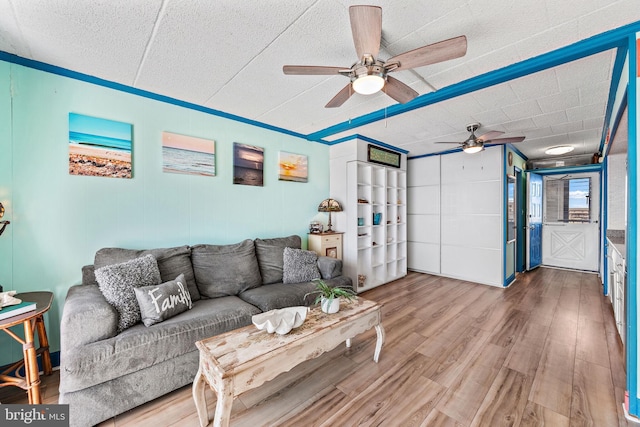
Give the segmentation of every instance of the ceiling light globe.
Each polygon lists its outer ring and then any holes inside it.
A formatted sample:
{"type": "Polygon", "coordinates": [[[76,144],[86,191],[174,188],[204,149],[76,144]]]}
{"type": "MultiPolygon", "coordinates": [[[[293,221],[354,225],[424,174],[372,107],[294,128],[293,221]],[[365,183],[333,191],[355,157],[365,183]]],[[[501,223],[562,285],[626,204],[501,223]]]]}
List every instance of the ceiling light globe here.
{"type": "Polygon", "coordinates": [[[574,146],[563,145],[565,146],[558,146],[552,147],[546,150],[545,149],[545,154],[550,155],[559,155],[568,153],[574,150],[574,146]]]}
{"type": "Polygon", "coordinates": [[[471,145],[463,147],[463,151],[468,154],[472,154],[477,153],[483,150],[483,145],[479,144],[475,145],[471,145]]]}
{"type": "Polygon", "coordinates": [[[379,91],[384,87],[385,81],[381,76],[377,75],[365,75],[360,77],[359,77],[353,81],[352,86],[354,91],[360,94],[367,95],[373,94],[379,91]]]}

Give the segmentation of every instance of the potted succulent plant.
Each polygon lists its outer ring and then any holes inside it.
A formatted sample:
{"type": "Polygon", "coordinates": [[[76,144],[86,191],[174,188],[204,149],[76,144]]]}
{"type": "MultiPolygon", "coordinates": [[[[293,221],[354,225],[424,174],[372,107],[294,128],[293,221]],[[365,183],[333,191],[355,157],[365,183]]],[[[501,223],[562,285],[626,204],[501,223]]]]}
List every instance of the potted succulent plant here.
{"type": "Polygon", "coordinates": [[[320,301],[321,310],[326,313],[330,314],[338,312],[340,307],[340,299],[343,298],[347,300],[352,300],[356,298],[356,294],[351,288],[343,287],[331,287],[322,280],[321,279],[316,281],[316,290],[306,295],[314,294],[318,294],[315,301],[316,305],[320,301]]]}

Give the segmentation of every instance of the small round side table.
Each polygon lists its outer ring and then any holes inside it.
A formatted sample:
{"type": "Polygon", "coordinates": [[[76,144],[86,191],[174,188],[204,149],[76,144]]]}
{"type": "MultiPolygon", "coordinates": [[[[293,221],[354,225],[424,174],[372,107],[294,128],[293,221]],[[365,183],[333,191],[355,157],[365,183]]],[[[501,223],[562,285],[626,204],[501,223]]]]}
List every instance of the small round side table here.
{"type": "Polygon", "coordinates": [[[43,318],[44,313],[50,309],[53,298],[53,292],[43,291],[39,292],[27,292],[14,295],[23,301],[36,303],[36,309],[26,313],[0,320],[0,329],[23,345],[23,360],[16,362],[0,373],[0,387],[11,385],[27,390],[29,404],[41,404],[40,382],[37,358],[41,354],[44,375],[52,374],[52,367],[47,336],[43,318]],[[24,340],[8,328],[21,324],[24,328],[24,340]],[[35,333],[38,337],[39,347],[35,349],[34,340],[35,333]],[[18,371],[23,365],[25,369],[25,374],[22,378],[18,371]],[[15,370],[15,376],[7,375],[15,370]]]}

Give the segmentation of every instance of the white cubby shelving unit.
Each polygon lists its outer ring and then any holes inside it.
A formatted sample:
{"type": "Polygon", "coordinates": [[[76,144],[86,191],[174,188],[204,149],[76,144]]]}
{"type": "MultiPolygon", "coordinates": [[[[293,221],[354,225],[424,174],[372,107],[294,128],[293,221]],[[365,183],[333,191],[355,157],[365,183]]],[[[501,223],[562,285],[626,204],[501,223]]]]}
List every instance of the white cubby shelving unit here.
{"type": "Polygon", "coordinates": [[[344,253],[345,271],[351,278],[356,291],[361,292],[405,276],[407,272],[407,249],[406,172],[400,169],[381,166],[359,161],[347,162],[347,222],[345,236],[345,249],[344,253]],[[374,217],[379,217],[379,221],[375,221],[374,217]]]}

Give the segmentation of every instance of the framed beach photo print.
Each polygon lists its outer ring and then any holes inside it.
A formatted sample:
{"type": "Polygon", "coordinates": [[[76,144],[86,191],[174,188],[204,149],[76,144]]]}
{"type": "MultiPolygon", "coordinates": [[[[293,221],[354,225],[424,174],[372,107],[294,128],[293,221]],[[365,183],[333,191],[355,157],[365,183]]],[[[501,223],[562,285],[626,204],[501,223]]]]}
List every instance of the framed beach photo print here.
{"type": "Polygon", "coordinates": [[[216,176],[215,161],[215,141],[167,132],[162,132],[162,144],[163,172],[204,176],[216,176]]]}
{"type": "Polygon", "coordinates": [[[251,145],[243,144],[235,142],[234,145],[234,154],[233,158],[234,166],[234,184],[248,185],[253,186],[263,186],[264,148],[251,145]]]}
{"type": "Polygon", "coordinates": [[[118,178],[132,178],[132,125],[127,123],[92,117],[74,113],[69,113],[69,133],[68,137],[69,153],[69,174],[74,175],[109,177],[118,178]]]}
{"type": "Polygon", "coordinates": [[[279,180],[285,181],[304,182],[308,182],[308,159],[306,155],[297,154],[280,151],[279,154],[279,180]]]}

